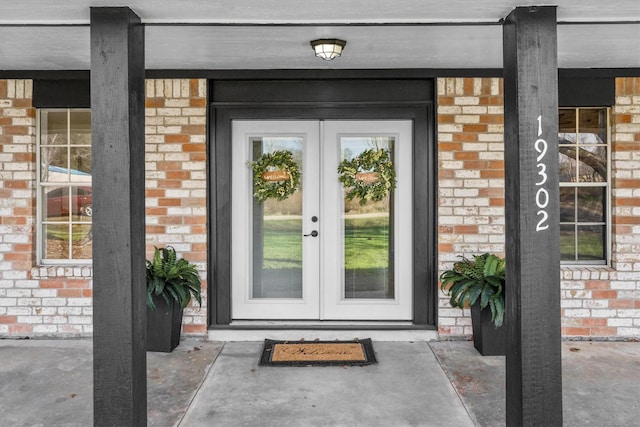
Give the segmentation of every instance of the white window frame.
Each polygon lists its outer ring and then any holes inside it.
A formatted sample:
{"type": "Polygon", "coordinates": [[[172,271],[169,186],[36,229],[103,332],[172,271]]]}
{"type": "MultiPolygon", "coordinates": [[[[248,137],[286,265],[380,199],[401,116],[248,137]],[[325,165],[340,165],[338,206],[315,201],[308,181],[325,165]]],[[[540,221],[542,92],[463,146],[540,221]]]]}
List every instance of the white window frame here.
{"type": "MultiPolygon", "coordinates": [[[[606,152],[607,160],[606,164],[607,172],[607,178],[606,182],[599,183],[587,182],[583,183],[577,182],[560,182],[558,186],[571,188],[582,187],[601,187],[605,188],[605,224],[604,259],[600,260],[561,260],[561,265],[566,266],[611,266],[612,244],[611,226],[612,218],[611,191],[612,175],[611,161],[612,151],[612,143],[611,108],[603,106],[591,106],[589,107],[560,107],[559,110],[574,110],[576,113],[576,127],[575,131],[578,135],[579,121],[579,115],[581,110],[605,110],[607,127],[606,132],[607,137],[606,146],[606,152]]],[[[574,248],[577,249],[577,242],[574,242],[574,248]]]]}
{"type": "MultiPolygon", "coordinates": [[[[41,141],[41,116],[42,112],[67,112],[67,134],[69,138],[71,134],[71,123],[70,116],[71,112],[90,112],[90,108],[42,108],[36,110],[36,255],[38,265],[67,266],[72,266],[76,265],[81,266],[92,265],[92,258],[84,259],[80,259],[72,258],[72,251],[69,255],[69,259],[59,259],[45,258],[43,248],[45,238],[43,231],[43,225],[48,222],[43,217],[43,193],[42,189],[46,187],[60,187],[62,183],[48,182],[41,181],[42,173],[41,151],[42,146],[41,141]]],[[[86,222],[73,221],[69,223],[71,228],[71,224],[82,224],[86,222]]],[[[83,186],[80,184],[70,184],[67,182],[63,185],[72,186],[83,186]]],[[[66,145],[69,151],[72,146],[68,139],[66,145]]]]}

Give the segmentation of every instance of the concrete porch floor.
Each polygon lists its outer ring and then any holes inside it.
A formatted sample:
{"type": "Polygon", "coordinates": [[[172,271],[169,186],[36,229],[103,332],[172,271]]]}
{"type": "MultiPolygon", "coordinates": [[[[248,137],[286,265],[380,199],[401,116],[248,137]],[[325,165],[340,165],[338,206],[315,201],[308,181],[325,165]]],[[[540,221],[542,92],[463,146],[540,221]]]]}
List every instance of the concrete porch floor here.
{"type": "MultiPolygon", "coordinates": [[[[184,340],[172,354],[148,353],[148,425],[155,426],[504,426],[504,357],[481,357],[470,342],[373,342],[379,364],[365,367],[324,367],[302,368],[260,367],[256,364],[262,348],[261,342],[216,342],[184,340]]],[[[0,426],[92,426],[92,349],[90,340],[3,340],[0,345],[0,426]]],[[[564,426],[632,426],[640,419],[640,342],[563,342],[564,426]]]]}

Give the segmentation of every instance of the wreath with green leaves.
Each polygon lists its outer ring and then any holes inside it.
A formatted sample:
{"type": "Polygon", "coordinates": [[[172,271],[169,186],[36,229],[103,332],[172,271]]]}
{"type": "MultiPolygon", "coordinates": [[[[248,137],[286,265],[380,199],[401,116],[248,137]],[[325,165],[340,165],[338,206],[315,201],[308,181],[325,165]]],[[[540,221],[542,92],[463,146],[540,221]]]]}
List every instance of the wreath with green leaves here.
{"type": "Polygon", "coordinates": [[[382,149],[367,149],[351,160],[344,159],[338,166],[339,180],[348,191],[345,196],[347,200],[352,200],[357,197],[361,206],[370,201],[380,201],[392,190],[396,187],[396,176],[393,164],[391,160],[389,151],[382,149]],[[362,179],[358,179],[357,175],[363,173],[372,172],[376,174],[376,179],[372,181],[362,179]]]}
{"type": "Polygon", "coordinates": [[[295,192],[299,185],[301,173],[298,165],[293,158],[292,152],[285,150],[279,150],[272,152],[263,154],[260,158],[250,164],[253,172],[253,180],[254,192],[253,196],[259,204],[270,198],[279,200],[283,200],[289,197],[295,192]],[[266,179],[264,174],[275,171],[281,171],[288,174],[288,179],[284,179],[275,181],[266,179]]]}

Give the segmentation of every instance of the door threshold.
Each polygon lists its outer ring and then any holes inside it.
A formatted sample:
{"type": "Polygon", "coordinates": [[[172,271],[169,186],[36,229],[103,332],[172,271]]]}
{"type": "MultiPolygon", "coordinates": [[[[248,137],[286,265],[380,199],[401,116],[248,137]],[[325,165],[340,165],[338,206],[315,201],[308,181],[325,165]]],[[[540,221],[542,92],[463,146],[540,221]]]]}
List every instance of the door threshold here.
{"type": "Polygon", "coordinates": [[[229,326],[232,328],[255,328],[276,327],[307,328],[317,328],[322,329],[327,328],[339,328],[344,329],[365,328],[415,328],[415,325],[410,321],[355,321],[333,320],[325,320],[321,321],[315,320],[233,320],[229,326]]]}
{"type": "Polygon", "coordinates": [[[257,321],[234,321],[228,327],[211,329],[208,332],[208,339],[214,341],[261,341],[265,339],[282,340],[350,340],[357,338],[370,338],[375,341],[433,341],[438,340],[437,330],[418,327],[409,322],[327,322],[257,321]]]}

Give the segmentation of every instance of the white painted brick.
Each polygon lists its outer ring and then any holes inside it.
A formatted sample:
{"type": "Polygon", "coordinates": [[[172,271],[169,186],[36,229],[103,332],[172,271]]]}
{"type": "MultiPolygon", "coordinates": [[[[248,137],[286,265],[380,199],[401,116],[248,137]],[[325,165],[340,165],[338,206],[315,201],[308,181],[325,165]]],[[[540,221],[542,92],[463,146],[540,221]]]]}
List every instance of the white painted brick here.
{"type": "Polygon", "coordinates": [[[198,215],[198,214],[194,212],[196,208],[184,207],[170,207],[168,208],[167,209],[167,214],[170,215],[198,215]]]}
{"type": "Polygon", "coordinates": [[[439,187],[440,189],[445,188],[453,188],[462,187],[463,185],[463,181],[461,180],[449,179],[439,180],[439,187]]]}
{"type": "Polygon", "coordinates": [[[24,279],[28,276],[26,271],[5,271],[1,273],[1,277],[4,279],[24,279]]]}
{"type": "Polygon", "coordinates": [[[7,289],[5,293],[6,296],[9,297],[20,298],[31,297],[31,290],[27,289],[7,289]]]}
{"type": "Polygon", "coordinates": [[[587,309],[566,309],[564,313],[565,317],[572,318],[585,318],[590,317],[591,313],[591,311],[587,309]]]}
{"type": "Polygon", "coordinates": [[[34,314],[33,309],[32,307],[6,307],[5,311],[7,315],[18,316],[29,316],[33,314],[34,314]]]}
{"type": "MultiPolygon", "coordinates": [[[[599,318],[616,317],[617,313],[616,310],[606,309],[594,309],[592,310],[591,311],[591,316],[595,318],[599,318]]],[[[626,316],[622,316],[620,317],[624,317],[626,316]]]]}
{"type": "Polygon", "coordinates": [[[582,308],[582,301],[580,300],[572,300],[562,299],[561,302],[561,307],[564,308],[582,308]]]}
{"type": "Polygon", "coordinates": [[[184,162],[182,166],[184,170],[206,170],[206,162],[184,162]]]}
{"type": "Polygon", "coordinates": [[[82,325],[83,324],[91,324],[92,322],[92,317],[88,316],[69,316],[69,323],[82,325]]]}
{"type": "Polygon", "coordinates": [[[457,105],[478,105],[480,101],[480,97],[456,97],[454,100],[454,104],[457,105]]]}
{"type": "Polygon", "coordinates": [[[65,316],[78,316],[82,314],[82,307],[58,307],[57,310],[58,314],[65,316]]]}
{"type": "Polygon", "coordinates": [[[184,237],[184,238],[186,242],[195,243],[206,243],[207,239],[206,235],[202,234],[189,234],[184,237]]]}
{"type": "Polygon", "coordinates": [[[57,290],[53,289],[34,289],[32,292],[32,296],[38,298],[52,298],[57,296],[57,290]]]}
{"type": "Polygon", "coordinates": [[[191,227],[189,226],[183,226],[171,225],[166,227],[166,233],[169,234],[183,234],[186,236],[185,237],[189,235],[191,231],[191,227]]]}
{"type": "Polygon", "coordinates": [[[456,123],[467,124],[476,124],[480,122],[480,116],[476,115],[459,115],[454,118],[456,123]]]}
{"type": "Polygon", "coordinates": [[[183,108],[182,110],[182,114],[186,116],[205,116],[206,114],[206,109],[204,108],[183,108]]]}
{"type": "Polygon", "coordinates": [[[608,308],[609,306],[608,301],[606,300],[584,300],[583,305],[584,308],[601,309],[608,308]]]}
{"type": "Polygon", "coordinates": [[[463,125],[459,124],[439,124],[438,127],[438,133],[453,133],[462,132],[463,130],[463,125]]]}
{"type": "Polygon", "coordinates": [[[161,152],[168,153],[166,152],[181,153],[182,151],[182,144],[176,144],[178,143],[174,144],[162,144],[158,146],[158,151],[161,152]]]}
{"type": "MultiPolygon", "coordinates": [[[[182,113],[180,108],[157,108],[156,111],[159,117],[160,116],[178,116],[182,113]]],[[[167,105],[171,103],[172,100],[168,100],[167,105]]],[[[187,102],[188,104],[188,100],[186,100],[187,102]]]]}
{"type": "Polygon", "coordinates": [[[438,106],[438,114],[445,115],[454,115],[462,113],[462,107],[460,106],[442,105],[444,106],[438,106]]]}
{"type": "Polygon", "coordinates": [[[145,151],[157,151],[157,146],[151,144],[160,144],[164,143],[164,136],[162,135],[145,135],[145,140],[146,144],[145,151]]]}
{"type": "Polygon", "coordinates": [[[487,106],[462,106],[462,113],[465,115],[482,115],[487,114],[488,110],[487,106]]]}
{"type": "Polygon", "coordinates": [[[627,319],[611,318],[607,320],[607,326],[614,327],[629,327],[633,326],[633,320],[631,319],[627,319]]]}
{"type": "Polygon", "coordinates": [[[483,198],[465,198],[464,202],[464,206],[489,206],[490,202],[489,203],[489,199],[483,198]]]}
{"type": "Polygon", "coordinates": [[[188,125],[190,121],[188,117],[165,117],[164,119],[165,123],[164,124],[168,126],[172,126],[176,125],[180,126],[184,125],[188,125]]]}
{"type": "Polygon", "coordinates": [[[58,332],[58,327],[55,325],[37,325],[33,327],[33,331],[34,333],[45,334],[54,334],[58,332]]]}
{"type": "Polygon", "coordinates": [[[190,153],[167,153],[165,156],[165,160],[170,161],[189,161],[190,157],[190,153]]]}
{"type": "Polygon", "coordinates": [[[76,306],[88,306],[92,304],[92,299],[90,298],[68,298],[67,301],[67,305],[71,307],[76,306]]]}
{"type": "Polygon", "coordinates": [[[443,308],[438,310],[439,316],[440,316],[444,318],[449,317],[456,317],[460,316],[462,313],[461,309],[456,308],[452,308],[446,309],[448,308],[443,308]]]}
{"type": "Polygon", "coordinates": [[[483,133],[478,135],[478,141],[485,142],[490,142],[503,141],[503,135],[501,134],[483,133]]]}
{"type": "Polygon", "coordinates": [[[459,326],[470,326],[472,325],[472,321],[471,317],[466,316],[464,317],[459,317],[455,319],[456,321],[456,325],[459,326]]]}
{"type": "Polygon", "coordinates": [[[489,146],[485,143],[481,142],[472,142],[468,143],[463,143],[463,151],[487,151],[488,147],[489,146]]]}
{"type": "Polygon", "coordinates": [[[636,289],[636,286],[634,282],[620,281],[610,281],[610,288],[613,290],[632,290],[636,289]]]}
{"type": "Polygon", "coordinates": [[[67,317],[65,316],[43,316],[43,323],[50,324],[63,324],[68,323],[67,317]]]}
{"type": "Polygon", "coordinates": [[[619,309],[617,312],[618,317],[625,318],[640,318],[640,309],[619,309]]]}
{"type": "Polygon", "coordinates": [[[42,305],[45,306],[65,306],[67,301],[65,298],[43,298],[42,301],[42,305]]]}
{"type": "Polygon", "coordinates": [[[459,189],[458,188],[454,190],[454,196],[457,197],[474,197],[478,196],[480,190],[476,189],[465,189],[463,188],[459,189]]]}
{"type": "Polygon", "coordinates": [[[28,324],[39,324],[43,322],[42,316],[17,316],[17,323],[28,324]]]}
{"type": "MultiPolygon", "coordinates": [[[[630,272],[620,272],[619,270],[618,274],[617,279],[622,281],[625,280],[633,281],[634,280],[640,280],[640,272],[636,271],[630,270],[630,272]]],[[[633,265],[629,265],[630,268],[633,269],[633,265]]]]}
{"type": "MultiPolygon", "coordinates": [[[[206,181],[204,181],[186,180],[182,182],[182,188],[189,189],[205,189],[207,188],[206,183],[206,181]]],[[[198,197],[206,197],[206,193],[202,194],[198,193],[198,197]]],[[[190,194],[193,198],[194,194],[194,193],[190,194]]]]}
{"type": "Polygon", "coordinates": [[[38,288],[39,286],[39,281],[37,280],[18,280],[15,282],[15,286],[19,288],[38,288]]]}
{"type": "Polygon", "coordinates": [[[181,130],[181,126],[157,126],[157,131],[155,130],[148,133],[169,134],[180,134],[181,130]]]}
{"type": "MultiPolygon", "coordinates": [[[[489,180],[485,179],[465,179],[463,185],[466,187],[484,188],[488,188],[489,186],[489,180]]],[[[478,177],[480,175],[480,171],[473,171],[471,172],[477,172],[478,177]]],[[[470,175],[476,175],[475,173],[473,174],[470,175]]]]}

